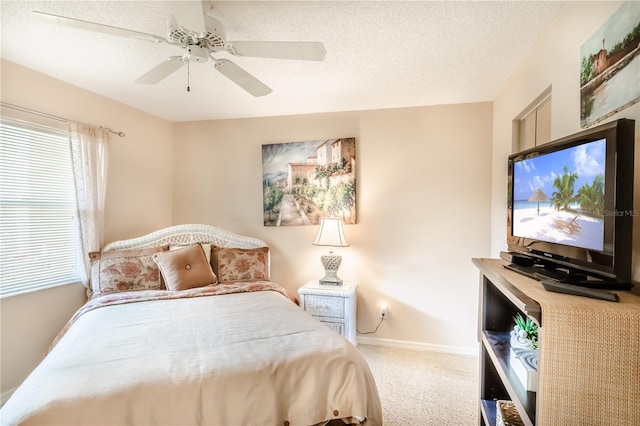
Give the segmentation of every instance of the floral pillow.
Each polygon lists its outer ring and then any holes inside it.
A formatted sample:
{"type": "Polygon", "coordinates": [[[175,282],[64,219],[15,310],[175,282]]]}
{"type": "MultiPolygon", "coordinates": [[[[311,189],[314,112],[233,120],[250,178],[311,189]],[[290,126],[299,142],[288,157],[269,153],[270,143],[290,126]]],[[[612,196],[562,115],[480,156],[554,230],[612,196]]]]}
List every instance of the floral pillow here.
{"type": "Polygon", "coordinates": [[[143,249],[97,252],[89,253],[91,264],[91,289],[94,297],[102,294],[126,291],[149,290],[158,290],[164,288],[159,269],[152,257],[154,253],[168,250],[168,246],[143,249]]]}
{"type": "Polygon", "coordinates": [[[236,281],[263,280],[269,280],[269,247],[264,247],[253,249],[226,248],[214,247],[212,261],[214,272],[217,276],[220,283],[236,281]]]}

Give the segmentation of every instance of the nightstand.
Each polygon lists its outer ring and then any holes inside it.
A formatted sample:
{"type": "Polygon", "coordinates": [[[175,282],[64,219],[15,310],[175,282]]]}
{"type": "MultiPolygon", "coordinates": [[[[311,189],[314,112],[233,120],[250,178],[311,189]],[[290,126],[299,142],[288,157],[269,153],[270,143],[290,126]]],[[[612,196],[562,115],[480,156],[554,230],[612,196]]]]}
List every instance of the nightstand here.
{"type": "Polygon", "coordinates": [[[304,310],[323,323],[349,340],[357,346],[356,331],[357,291],[357,283],[351,282],[344,282],[342,286],[324,285],[320,285],[317,279],[308,282],[303,286],[299,288],[300,305],[304,310]]]}

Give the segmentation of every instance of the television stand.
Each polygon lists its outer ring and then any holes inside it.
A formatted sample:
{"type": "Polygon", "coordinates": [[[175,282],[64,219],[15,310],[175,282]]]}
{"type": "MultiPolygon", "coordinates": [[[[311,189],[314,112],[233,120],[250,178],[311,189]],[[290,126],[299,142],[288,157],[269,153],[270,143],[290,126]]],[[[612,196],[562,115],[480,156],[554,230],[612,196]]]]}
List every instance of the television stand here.
{"type": "Polygon", "coordinates": [[[636,403],[639,395],[640,367],[638,360],[638,338],[640,331],[640,296],[620,291],[618,303],[580,297],[568,297],[562,294],[546,291],[539,282],[504,267],[506,262],[498,259],[472,259],[480,271],[478,337],[480,349],[480,388],[478,405],[480,426],[496,425],[497,400],[512,400],[525,426],[558,425],[592,425],[637,424],[640,417],[640,404],[636,403]],[[528,391],[513,367],[510,355],[510,333],[514,327],[514,318],[519,315],[533,319],[540,327],[538,346],[538,369],[539,387],[537,392],[528,391]]]}
{"type": "Polygon", "coordinates": [[[592,289],[621,290],[628,291],[632,289],[634,285],[631,283],[620,283],[598,279],[588,279],[587,274],[561,272],[555,269],[552,269],[540,264],[535,264],[530,266],[514,263],[505,264],[505,268],[509,269],[539,281],[546,279],[550,279],[565,283],[592,289]]]}

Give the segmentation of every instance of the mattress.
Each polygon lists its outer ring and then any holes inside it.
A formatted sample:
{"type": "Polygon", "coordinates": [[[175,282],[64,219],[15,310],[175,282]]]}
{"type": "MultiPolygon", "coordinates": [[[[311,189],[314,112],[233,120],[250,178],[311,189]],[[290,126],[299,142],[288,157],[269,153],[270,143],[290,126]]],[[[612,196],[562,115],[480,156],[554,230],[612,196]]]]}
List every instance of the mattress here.
{"type": "Polygon", "coordinates": [[[182,291],[153,290],[121,293],[94,298],[78,311],[58,338],[49,353],[0,410],[0,422],[4,425],[86,425],[90,424],[225,425],[313,425],[337,418],[351,424],[382,425],[380,401],[374,379],[364,359],[354,345],[310,316],[288,298],[283,288],[267,280],[210,286],[182,291]]]}

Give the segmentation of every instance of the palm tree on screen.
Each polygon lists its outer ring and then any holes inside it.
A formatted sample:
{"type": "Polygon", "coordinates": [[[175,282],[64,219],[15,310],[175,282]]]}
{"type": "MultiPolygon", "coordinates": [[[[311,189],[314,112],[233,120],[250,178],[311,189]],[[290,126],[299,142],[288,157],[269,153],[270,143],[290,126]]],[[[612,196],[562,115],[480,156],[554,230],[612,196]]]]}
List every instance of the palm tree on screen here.
{"type": "Polygon", "coordinates": [[[558,210],[569,210],[569,206],[571,202],[575,201],[574,190],[575,183],[578,178],[578,174],[575,172],[570,172],[567,166],[565,166],[562,175],[555,178],[552,185],[557,189],[552,195],[552,205],[558,210]]]}
{"type": "Polygon", "coordinates": [[[581,208],[586,212],[595,216],[602,216],[604,212],[604,175],[599,175],[594,178],[592,185],[586,184],[579,189],[577,197],[581,208]]]}

